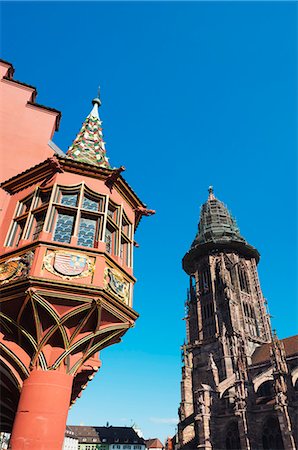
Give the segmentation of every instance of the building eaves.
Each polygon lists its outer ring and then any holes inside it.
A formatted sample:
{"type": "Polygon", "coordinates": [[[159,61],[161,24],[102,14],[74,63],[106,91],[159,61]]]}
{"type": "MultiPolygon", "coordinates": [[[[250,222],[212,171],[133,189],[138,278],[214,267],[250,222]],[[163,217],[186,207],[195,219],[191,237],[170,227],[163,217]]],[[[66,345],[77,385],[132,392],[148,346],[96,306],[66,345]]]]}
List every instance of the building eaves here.
{"type": "Polygon", "coordinates": [[[52,112],[56,114],[55,129],[57,131],[58,131],[62,114],[61,113],[60,111],[54,108],[43,105],[40,104],[35,102],[35,100],[37,96],[37,91],[36,87],[13,78],[14,74],[14,68],[12,64],[4,60],[0,59],[0,63],[1,62],[8,65],[9,67],[8,73],[7,75],[3,77],[3,80],[10,82],[29,89],[32,90],[31,100],[27,102],[28,105],[43,109],[52,112]]]}

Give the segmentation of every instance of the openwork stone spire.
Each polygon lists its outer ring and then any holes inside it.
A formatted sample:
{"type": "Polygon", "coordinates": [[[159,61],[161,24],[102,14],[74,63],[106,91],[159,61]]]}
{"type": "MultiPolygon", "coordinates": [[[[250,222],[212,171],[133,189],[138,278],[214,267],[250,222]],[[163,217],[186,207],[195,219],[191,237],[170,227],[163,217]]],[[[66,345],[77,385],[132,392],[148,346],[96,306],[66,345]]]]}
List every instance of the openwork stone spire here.
{"type": "Polygon", "coordinates": [[[100,100],[97,96],[92,102],[93,106],[92,110],[85,120],[79,133],[73,143],[69,148],[66,154],[71,158],[77,161],[83,162],[105,168],[111,168],[107,157],[106,156],[105,144],[103,140],[102,127],[101,128],[102,123],[99,116],[98,109],[101,104],[100,100]]]}
{"type": "Polygon", "coordinates": [[[230,213],[224,204],[215,197],[213,188],[211,185],[208,190],[209,194],[207,201],[202,207],[200,216],[199,229],[193,245],[208,243],[206,242],[238,241],[245,242],[244,238],[241,235],[235,220],[230,213]]]}

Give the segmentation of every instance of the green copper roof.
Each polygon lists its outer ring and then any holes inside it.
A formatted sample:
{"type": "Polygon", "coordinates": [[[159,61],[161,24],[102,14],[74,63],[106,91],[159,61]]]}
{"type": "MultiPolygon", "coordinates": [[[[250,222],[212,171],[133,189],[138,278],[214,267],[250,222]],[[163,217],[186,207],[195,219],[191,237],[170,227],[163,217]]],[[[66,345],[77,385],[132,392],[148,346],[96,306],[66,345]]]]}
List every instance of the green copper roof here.
{"type": "Polygon", "coordinates": [[[93,109],[84,122],[80,131],[73,143],[69,148],[67,152],[67,156],[77,161],[83,162],[105,168],[111,168],[107,157],[106,156],[105,144],[103,140],[102,127],[101,128],[102,123],[99,117],[98,108],[101,104],[100,98],[95,98],[93,101],[93,109]]]}
{"type": "Polygon", "coordinates": [[[201,211],[198,232],[192,246],[193,247],[199,244],[203,244],[209,242],[221,242],[236,241],[245,242],[245,239],[241,235],[235,220],[230,213],[224,204],[215,197],[211,186],[209,189],[209,196],[207,202],[203,204],[201,211]]]}

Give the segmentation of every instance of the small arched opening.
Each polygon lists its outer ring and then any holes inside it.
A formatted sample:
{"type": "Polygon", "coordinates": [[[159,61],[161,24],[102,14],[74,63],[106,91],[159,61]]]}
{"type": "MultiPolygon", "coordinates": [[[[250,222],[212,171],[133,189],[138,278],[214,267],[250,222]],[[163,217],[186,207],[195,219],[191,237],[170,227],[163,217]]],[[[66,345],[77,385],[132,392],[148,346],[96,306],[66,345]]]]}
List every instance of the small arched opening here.
{"type": "Polygon", "coordinates": [[[274,393],[273,381],[272,380],[268,380],[264,382],[258,387],[256,394],[257,398],[257,404],[265,404],[269,401],[273,399],[275,394],[274,393]]]}

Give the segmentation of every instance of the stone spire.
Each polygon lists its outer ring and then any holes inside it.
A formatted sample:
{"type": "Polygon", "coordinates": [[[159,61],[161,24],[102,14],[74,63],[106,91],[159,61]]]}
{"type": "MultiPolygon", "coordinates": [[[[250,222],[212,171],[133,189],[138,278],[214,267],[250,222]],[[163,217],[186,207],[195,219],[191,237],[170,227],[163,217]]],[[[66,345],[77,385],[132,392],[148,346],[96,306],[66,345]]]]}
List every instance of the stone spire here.
{"type": "Polygon", "coordinates": [[[233,217],[225,205],[215,197],[213,188],[211,185],[208,190],[209,193],[207,201],[201,206],[200,220],[198,226],[198,231],[189,251],[188,251],[183,259],[183,268],[187,273],[191,273],[194,269],[193,263],[199,255],[207,254],[211,251],[215,250],[223,250],[225,251],[229,249],[237,252],[249,257],[254,257],[258,263],[260,255],[257,250],[249,244],[241,235],[235,219],[233,217]]]}
{"type": "Polygon", "coordinates": [[[231,240],[236,241],[245,242],[244,238],[241,235],[235,220],[230,213],[224,204],[215,197],[213,188],[211,185],[208,190],[209,194],[207,202],[202,205],[200,217],[199,229],[193,245],[202,244],[209,242],[227,241],[231,240]]]}
{"type": "Polygon", "coordinates": [[[85,120],[79,133],[67,152],[67,156],[77,161],[86,163],[105,168],[111,168],[107,157],[106,156],[105,144],[103,140],[102,127],[101,128],[102,123],[99,116],[98,109],[101,105],[101,101],[98,95],[92,102],[93,106],[92,110],[85,120]]]}

